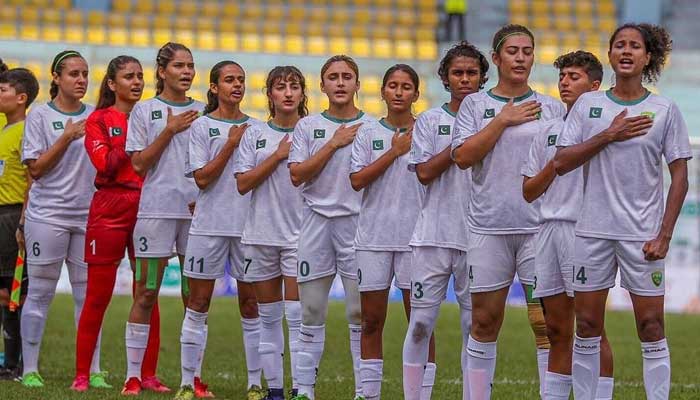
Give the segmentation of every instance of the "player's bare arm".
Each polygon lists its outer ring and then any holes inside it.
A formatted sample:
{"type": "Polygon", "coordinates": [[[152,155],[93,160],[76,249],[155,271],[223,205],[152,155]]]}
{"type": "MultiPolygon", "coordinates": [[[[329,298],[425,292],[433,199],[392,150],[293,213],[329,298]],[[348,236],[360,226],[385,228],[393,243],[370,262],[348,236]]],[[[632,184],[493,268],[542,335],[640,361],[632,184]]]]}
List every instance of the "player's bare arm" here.
{"type": "Polygon", "coordinates": [[[525,176],[523,182],[523,198],[529,203],[531,203],[544,194],[554,180],[557,175],[554,166],[553,160],[550,160],[540,172],[533,177],[529,177],[525,176]]]}
{"type": "Polygon", "coordinates": [[[313,154],[310,158],[303,162],[290,164],[290,173],[292,182],[296,187],[311,180],[322,171],[328,162],[338,149],[342,148],[352,143],[362,122],[348,127],[344,124],[339,127],[335,132],[333,136],[317,153],[313,154]]]}
{"type": "Polygon", "coordinates": [[[397,129],[392,138],[392,146],[390,150],[385,153],[371,164],[359,171],[350,175],[350,179],[353,189],[357,191],[361,190],[379,178],[392,164],[395,160],[410,151],[412,138],[412,129],[403,134],[397,129]]]}

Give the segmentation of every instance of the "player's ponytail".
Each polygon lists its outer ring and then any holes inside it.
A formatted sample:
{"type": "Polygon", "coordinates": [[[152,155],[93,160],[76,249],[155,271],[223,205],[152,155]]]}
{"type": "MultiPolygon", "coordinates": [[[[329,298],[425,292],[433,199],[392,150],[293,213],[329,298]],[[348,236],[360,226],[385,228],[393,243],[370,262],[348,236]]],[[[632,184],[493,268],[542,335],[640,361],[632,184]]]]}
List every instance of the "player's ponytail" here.
{"type": "Polygon", "coordinates": [[[168,42],[159,49],[156,59],[156,69],[155,73],[156,85],[156,95],[160,95],[164,89],[164,82],[160,75],[159,70],[161,69],[165,70],[174,57],[176,52],[181,50],[192,54],[189,48],[182,44],[173,42],[168,42]]]}
{"type": "Polygon", "coordinates": [[[237,66],[243,70],[243,68],[237,63],[233,61],[229,60],[221,61],[213,66],[210,72],[209,80],[210,88],[207,92],[207,105],[206,105],[203,113],[206,114],[210,113],[217,109],[219,105],[218,95],[212,92],[211,87],[214,85],[218,85],[219,80],[221,71],[222,68],[229,65],[233,65],[237,66]]]}
{"type": "Polygon", "coordinates": [[[276,114],[274,106],[270,96],[273,87],[277,82],[281,81],[296,82],[300,85],[302,93],[302,98],[297,109],[298,116],[303,118],[308,115],[308,99],[306,91],[306,85],[305,78],[300,70],[294,66],[275,66],[269,73],[266,80],[266,92],[268,100],[268,108],[270,116],[274,118],[276,114]]]}
{"type": "Polygon", "coordinates": [[[609,44],[611,49],[619,32],[625,29],[635,29],[642,35],[644,42],[645,48],[650,57],[649,63],[644,67],[642,75],[645,82],[652,84],[657,82],[663,68],[672,49],[672,40],[667,30],[661,26],[645,23],[636,24],[634,23],[626,23],[617,28],[611,36],[609,44]]]}
{"type": "MultiPolygon", "coordinates": [[[[83,58],[79,52],[72,50],[66,50],[59,53],[55,56],[51,65],[51,71],[52,77],[56,76],[60,76],[64,67],[64,61],[71,58],[83,58]]],[[[58,86],[52,78],[50,86],[50,98],[53,100],[58,94],[59,90],[58,86]]]]}
{"type": "Polygon", "coordinates": [[[108,65],[106,73],[102,81],[99,91],[99,95],[96,109],[100,109],[107,108],[114,105],[116,102],[116,97],[115,92],[111,90],[108,84],[110,80],[112,81],[116,81],[117,72],[123,68],[129,63],[135,63],[141,65],[138,59],[131,56],[121,55],[111,60],[108,65]]]}
{"type": "Polygon", "coordinates": [[[3,62],[3,61],[0,57],[0,73],[6,72],[9,69],[7,65],[3,62]]]}

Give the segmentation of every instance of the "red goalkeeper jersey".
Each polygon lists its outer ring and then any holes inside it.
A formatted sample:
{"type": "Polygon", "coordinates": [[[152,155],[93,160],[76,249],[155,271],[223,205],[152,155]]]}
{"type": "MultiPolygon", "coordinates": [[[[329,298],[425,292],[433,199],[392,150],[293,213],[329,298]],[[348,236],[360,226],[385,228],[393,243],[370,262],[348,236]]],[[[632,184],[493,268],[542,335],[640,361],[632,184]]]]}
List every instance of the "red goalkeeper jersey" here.
{"type": "Polygon", "coordinates": [[[85,146],[90,159],[97,170],[95,185],[98,189],[108,187],[121,187],[140,190],[144,179],[134,171],[130,158],[125,149],[127,135],[128,115],[119,111],[113,107],[103,109],[96,110],[87,118],[86,125],[85,146]]]}

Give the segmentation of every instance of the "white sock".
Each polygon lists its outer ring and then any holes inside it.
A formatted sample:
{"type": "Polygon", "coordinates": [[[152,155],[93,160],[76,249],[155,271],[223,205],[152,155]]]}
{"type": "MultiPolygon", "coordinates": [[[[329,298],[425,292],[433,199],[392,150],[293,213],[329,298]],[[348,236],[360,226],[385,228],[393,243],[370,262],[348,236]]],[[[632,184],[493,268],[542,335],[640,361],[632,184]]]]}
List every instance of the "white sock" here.
{"type": "Polygon", "coordinates": [[[349,331],[350,343],[350,347],[352,358],[355,383],[355,395],[362,395],[362,384],[360,374],[361,343],[361,333],[362,329],[361,325],[351,324],[348,325],[349,331]]]}
{"type": "Polygon", "coordinates": [[[206,328],[206,322],[208,313],[202,313],[186,308],[182,326],[180,339],[181,347],[181,387],[187,386],[194,387],[194,379],[196,371],[201,364],[201,360],[200,356],[204,345],[204,331],[206,328]]]}
{"type": "Polygon", "coordinates": [[[538,376],[539,380],[539,388],[540,398],[544,398],[545,388],[545,375],[548,369],[548,365],[549,349],[538,348],[537,351],[538,376]]]}
{"type": "Polygon", "coordinates": [[[203,337],[198,356],[197,367],[194,376],[201,378],[202,374],[202,370],[203,360],[208,339],[208,326],[205,320],[205,324],[202,331],[203,337]]]}
{"type": "Polygon", "coordinates": [[[598,378],[598,383],[595,400],[612,400],[613,396],[614,386],[614,378],[610,377],[605,377],[602,376],[598,378]]]}
{"type": "Polygon", "coordinates": [[[246,362],[248,374],[248,389],[254,385],[261,387],[262,366],[261,365],[259,353],[260,331],[261,325],[260,318],[241,318],[244,347],[246,358],[246,362]]]}
{"type": "Polygon", "coordinates": [[[547,371],[545,375],[545,392],[542,400],[568,400],[572,386],[572,379],[571,375],[565,375],[547,371]]]}
{"type": "Polygon", "coordinates": [[[493,380],[496,364],[497,346],[497,342],[480,342],[476,340],[470,335],[467,348],[468,354],[468,367],[470,390],[470,398],[475,399],[490,399],[493,380]]]}
{"type": "Polygon", "coordinates": [[[436,364],[429,362],[426,365],[423,378],[421,390],[421,400],[431,400],[432,392],[435,380],[436,372],[436,364]]]}
{"type": "Polygon", "coordinates": [[[287,322],[288,332],[288,338],[290,353],[290,359],[292,383],[292,388],[297,390],[298,386],[296,373],[297,357],[299,349],[299,344],[298,339],[301,322],[301,305],[299,301],[292,301],[284,300],[285,310],[285,318],[287,322]]]}
{"type": "Polygon", "coordinates": [[[572,380],[574,396],[575,400],[594,400],[596,394],[600,368],[600,347],[601,337],[582,338],[575,334],[572,361],[572,380]]]}
{"type": "Polygon", "coordinates": [[[259,350],[261,363],[263,367],[264,376],[270,389],[283,389],[283,370],[284,336],[283,329],[284,305],[282,301],[271,303],[259,303],[258,308],[262,326],[261,330],[259,350]]]}
{"type": "Polygon", "coordinates": [[[404,362],[403,365],[403,378],[404,400],[420,400],[421,398],[422,383],[424,379],[425,366],[418,364],[412,364],[404,362]]]}
{"type": "Polygon", "coordinates": [[[646,394],[648,400],[664,400],[669,398],[671,370],[670,353],[666,338],[655,342],[641,342],[643,362],[643,377],[646,394]]]}
{"type": "Polygon", "coordinates": [[[360,363],[361,363],[360,371],[363,397],[367,400],[379,400],[381,396],[381,388],[383,376],[383,360],[379,359],[372,359],[366,360],[362,359],[360,363]]]}
{"type": "MultiPolygon", "coordinates": [[[[23,373],[25,375],[32,372],[38,372],[38,359],[49,307],[54,297],[57,283],[57,280],[46,278],[30,276],[30,283],[28,292],[25,303],[22,309],[20,324],[20,330],[22,333],[22,351],[23,373]]],[[[56,266],[33,265],[29,265],[29,268],[47,268],[56,266]]],[[[58,265],[59,271],[61,265],[58,265]]]]}
{"type": "Polygon", "coordinates": [[[461,361],[462,375],[463,393],[462,400],[470,400],[468,370],[468,355],[467,348],[469,335],[471,328],[471,309],[460,308],[460,313],[461,325],[463,340],[461,347],[461,361]]]}
{"type": "Polygon", "coordinates": [[[125,340],[127,356],[127,380],[132,377],[135,377],[141,380],[141,369],[144,356],[147,345],[150,328],[150,325],[127,322],[126,325],[125,340]]]}
{"type": "Polygon", "coordinates": [[[301,323],[299,337],[299,346],[297,369],[298,389],[298,393],[307,395],[312,400],[314,400],[314,388],[319,364],[323,353],[325,341],[325,325],[319,326],[307,326],[301,323]]]}

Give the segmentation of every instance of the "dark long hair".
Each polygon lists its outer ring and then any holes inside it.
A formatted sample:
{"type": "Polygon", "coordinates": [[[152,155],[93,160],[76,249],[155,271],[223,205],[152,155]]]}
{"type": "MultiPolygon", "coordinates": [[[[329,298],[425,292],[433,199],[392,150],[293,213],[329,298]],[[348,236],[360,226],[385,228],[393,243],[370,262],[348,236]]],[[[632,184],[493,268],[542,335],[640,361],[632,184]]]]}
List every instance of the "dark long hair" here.
{"type": "MultiPolygon", "coordinates": [[[[60,76],[64,67],[65,60],[72,58],[82,58],[84,59],[80,53],[74,50],[66,50],[59,53],[55,56],[51,65],[51,74],[55,73],[60,76]]],[[[59,89],[58,85],[52,79],[50,85],[50,97],[52,100],[58,95],[59,89]]]]}
{"type": "Polygon", "coordinates": [[[116,94],[110,89],[108,84],[109,80],[116,81],[117,72],[130,63],[135,63],[141,66],[139,60],[131,56],[125,55],[121,55],[111,60],[108,65],[106,73],[102,81],[99,91],[99,95],[96,109],[103,109],[114,105],[116,101],[116,94]]]}
{"type": "MultiPolygon", "coordinates": [[[[210,72],[209,79],[210,87],[212,83],[213,84],[218,84],[219,79],[221,71],[224,67],[229,65],[233,65],[237,66],[243,70],[243,69],[239,64],[234,61],[229,60],[225,60],[219,62],[213,66],[210,72]]],[[[219,105],[218,95],[212,92],[210,88],[207,92],[207,104],[204,110],[204,114],[210,113],[217,109],[219,105]]]]}
{"type": "Polygon", "coordinates": [[[174,57],[176,52],[180,50],[185,51],[191,54],[191,50],[182,44],[173,42],[168,42],[160,48],[157,54],[156,61],[156,68],[155,72],[156,84],[156,96],[162,93],[164,89],[164,81],[160,76],[158,72],[159,67],[165,69],[174,57]]]}
{"type": "Polygon", "coordinates": [[[302,91],[302,98],[297,110],[298,115],[303,118],[308,115],[308,98],[306,92],[306,85],[305,78],[301,71],[296,66],[275,66],[269,73],[266,80],[266,92],[268,100],[268,108],[270,116],[274,118],[276,113],[275,112],[274,105],[270,97],[273,86],[276,82],[285,80],[299,83],[302,91]]]}

